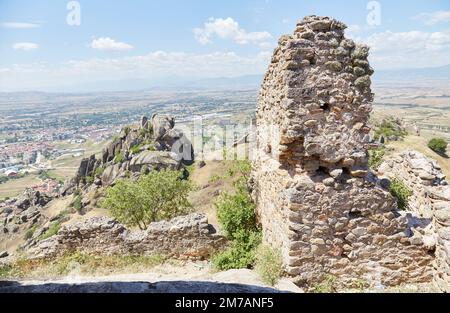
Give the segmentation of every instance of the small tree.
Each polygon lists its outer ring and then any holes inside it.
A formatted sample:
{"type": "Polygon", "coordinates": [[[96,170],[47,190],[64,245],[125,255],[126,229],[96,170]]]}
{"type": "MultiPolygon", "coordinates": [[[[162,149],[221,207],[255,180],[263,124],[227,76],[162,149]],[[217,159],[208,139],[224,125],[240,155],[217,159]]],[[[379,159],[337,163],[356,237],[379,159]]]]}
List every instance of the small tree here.
{"type": "MultiPolygon", "coordinates": [[[[252,200],[249,191],[246,176],[244,176],[235,183],[236,192],[233,194],[222,194],[215,204],[217,211],[218,219],[226,233],[227,237],[230,241],[230,246],[226,249],[213,256],[212,260],[215,267],[220,270],[226,270],[236,268],[248,268],[252,267],[255,261],[255,251],[261,240],[261,233],[257,225],[255,210],[255,205],[252,200]]],[[[242,164],[244,171],[246,166],[242,164]]]]}
{"type": "Polygon", "coordinates": [[[236,233],[241,230],[248,232],[257,230],[256,223],[255,206],[248,192],[242,184],[237,186],[237,190],[235,194],[222,194],[215,204],[217,211],[218,219],[226,232],[229,239],[233,240],[236,233]]]}
{"type": "Polygon", "coordinates": [[[152,171],[148,175],[142,176],[135,182],[129,179],[119,180],[114,187],[107,188],[105,199],[102,204],[105,208],[109,209],[114,217],[122,223],[128,226],[137,226],[142,230],[146,229],[149,223],[165,219],[169,219],[189,212],[192,207],[188,200],[188,194],[192,187],[189,181],[181,180],[181,172],[170,170],[162,170],[160,171],[152,171]]]}
{"type": "Polygon", "coordinates": [[[432,138],[428,143],[428,147],[435,152],[442,155],[445,155],[448,143],[443,139],[441,138],[432,138]]]}

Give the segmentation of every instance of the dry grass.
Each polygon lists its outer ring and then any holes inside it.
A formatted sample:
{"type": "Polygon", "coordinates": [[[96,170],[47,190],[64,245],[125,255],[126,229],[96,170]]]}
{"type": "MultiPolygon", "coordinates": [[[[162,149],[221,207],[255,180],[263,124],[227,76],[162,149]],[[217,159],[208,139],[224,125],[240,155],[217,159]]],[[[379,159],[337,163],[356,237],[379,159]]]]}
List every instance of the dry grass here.
{"type": "Polygon", "coordinates": [[[440,166],[441,166],[444,173],[447,177],[450,177],[450,158],[446,158],[439,155],[427,147],[428,139],[424,137],[413,136],[409,136],[405,137],[404,141],[393,142],[389,142],[388,147],[395,149],[393,152],[389,152],[386,157],[389,157],[389,153],[390,154],[407,150],[414,150],[418,151],[422,153],[428,157],[433,159],[437,161],[440,166]]]}
{"type": "Polygon", "coordinates": [[[197,188],[190,194],[189,199],[196,211],[204,213],[208,216],[209,223],[216,226],[218,225],[216,210],[214,203],[221,192],[230,192],[234,190],[233,183],[239,176],[237,174],[232,177],[229,175],[229,171],[233,166],[232,161],[206,161],[206,165],[202,168],[195,168],[192,173],[190,179],[197,188]]]}
{"type": "Polygon", "coordinates": [[[12,179],[5,183],[0,185],[0,199],[3,199],[7,197],[15,197],[21,194],[27,187],[31,187],[34,185],[40,184],[41,182],[39,178],[38,179],[36,175],[30,174],[25,177],[18,179],[12,179]]]}
{"type": "Polygon", "coordinates": [[[64,181],[65,179],[70,178],[75,175],[76,171],[78,168],[82,159],[88,157],[93,154],[98,155],[107,143],[108,142],[103,142],[97,143],[90,141],[86,141],[88,142],[82,144],[76,145],[64,144],[60,144],[60,147],[71,149],[86,149],[83,155],[76,157],[69,155],[63,156],[57,159],[52,161],[52,165],[55,169],[49,172],[51,176],[64,181]]]}
{"type": "Polygon", "coordinates": [[[0,279],[55,279],[69,275],[90,276],[97,276],[126,273],[138,273],[143,272],[163,263],[168,259],[164,256],[160,255],[142,256],[114,255],[90,255],[76,252],[51,261],[45,260],[30,260],[25,258],[19,259],[10,265],[0,266],[0,279]]]}

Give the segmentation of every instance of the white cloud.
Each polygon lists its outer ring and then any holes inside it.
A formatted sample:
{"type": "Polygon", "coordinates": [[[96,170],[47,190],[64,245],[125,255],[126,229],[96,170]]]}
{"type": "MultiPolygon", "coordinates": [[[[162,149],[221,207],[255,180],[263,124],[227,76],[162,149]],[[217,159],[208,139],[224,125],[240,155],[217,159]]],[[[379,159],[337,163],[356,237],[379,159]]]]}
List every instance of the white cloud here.
{"type": "Polygon", "coordinates": [[[92,43],[91,44],[91,48],[102,51],[125,51],[134,49],[135,48],[131,45],[123,42],[118,42],[108,37],[102,37],[97,39],[93,39],[92,43]]]}
{"type": "Polygon", "coordinates": [[[443,22],[449,22],[450,20],[450,11],[434,11],[436,12],[426,13],[422,13],[414,17],[413,18],[413,19],[421,21],[426,25],[434,25],[443,22]]]}
{"type": "Polygon", "coordinates": [[[282,23],[285,24],[286,24],[290,23],[290,19],[288,18],[284,18],[283,20],[282,18],[282,23]]]}
{"type": "Polygon", "coordinates": [[[450,55],[448,51],[450,48],[450,31],[442,32],[425,32],[421,31],[395,32],[388,31],[374,34],[362,41],[371,47],[371,60],[375,63],[375,67],[386,68],[413,68],[444,65],[450,63],[450,55]]]}
{"type": "Polygon", "coordinates": [[[378,33],[368,36],[367,43],[372,47],[373,51],[401,51],[405,52],[418,51],[432,51],[446,49],[450,44],[450,32],[427,32],[419,31],[397,32],[385,31],[387,32],[378,33]]]}
{"type": "Polygon", "coordinates": [[[271,34],[265,31],[259,32],[248,32],[240,27],[238,22],[234,21],[231,17],[225,19],[219,18],[211,18],[205,23],[203,28],[196,28],[193,30],[195,38],[198,42],[202,44],[206,44],[211,43],[211,39],[213,36],[217,36],[222,39],[231,40],[239,44],[258,44],[266,41],[272,38],[271,34]]]}
{"type": "Polygon", "coordinates": [[[39,48],[39,45],[35,43],[27,42],[19,42],[21,43],[16,43],[13,45],[13,49],[15,50],[30,51],[35,50],[39,48]]]}
{"type": "Polygon", "coordinates": [[[13,22],[2,22],[4,23],[0,23],[0,27],[4,28],[17,29],[24,29],[37,28],[41,26],[38,24],[31,23],[13,22]]]}
{"type": "Polygon", "coordinates": [[[82,73],[88,72],[107,73],[115,73],[119,75],[127,75],[131,73],[138,76],[167,75],[173,74],[183,76],[233,75],[237,75],[259,71],[266,66],[270,58],[270,54],[263,52],[255,56],[247,57],[240,56],[233,52],[218,52],[206,54],[190,54],[182,52],[174,52],[156,51],[146,55],[111,59],[111,58],[104,59],[76,60],[71,61],[66,64],[66,70],[82,73]]]}
{"type": "Polygon", "coordinates": [[[211,77],[232,77],[241,75],[262,74],[266,70],[272,54],[271,52],[261,52],[255,55],[244,56],[231,52],[219,52],[204,54],[193,54],[181,52],[174,52],[156,51],[145,55],[116,58],[96,58],[85,60],[74,60],[55,66],[44,63],[20,64],[0,69],[0,73],[7,73],[7,75],[0,75],[0,90],[12,90],[43,89],[60,85],[62,83],[66,85],[109,80],[145,79],[152,80],[160,78],[175,77],[200,78],[211,77]]]}

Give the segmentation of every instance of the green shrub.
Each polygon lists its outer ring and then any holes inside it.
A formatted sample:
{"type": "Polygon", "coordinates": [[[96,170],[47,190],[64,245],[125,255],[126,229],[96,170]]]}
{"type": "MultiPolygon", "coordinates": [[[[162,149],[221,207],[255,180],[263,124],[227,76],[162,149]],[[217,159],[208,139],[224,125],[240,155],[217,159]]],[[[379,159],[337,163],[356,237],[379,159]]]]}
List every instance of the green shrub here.
{"type": "Polygon", "coordinates": [[[82,199],[81,195],[77,195],[74,200],[72,204],[72,207],[79,213],[81,213],[83,207],[82,206],[82,199]]]}
{"type": "Polygon", "coordinates": [[[221,224],[226,233],[228,238],[232,240],[235,239],[234,235],[241,231],[251,232],[256,230],[256,223],[255,206],[247,190],[240,186],[238,186],[237,192],[231,195],[226,193],[220,196],[215,204],[217,211],[218,220],[221,224]]]}
{"type": "Polygon", "coordinates": [[[435,152],[442,155],[445,155],[448,143],[443,139],[441,138],[432,138],[428,143],[428,147],[435,152]]]}
{"type": "Polygon", "coordinates": [[[49,173],[46,171],[43,170],[39,172],[38,175],[39,179],[44,180],[49,179],[50,177],[49,173]]]}
{"type": "Polygon", "coordinates": [[[37,229],[37,225],[32,226],[30,229],[29,228],[26,232],[24,236],[24,239],[27,240],[31,239],[36,231],[37,229]]]}
{"type": "Polygon", "coordinates": [[[283,272],[282,265],[283,267],[283,263],[280,251],[266,245],[260,245],[257,250],[256,257],[256,263],[255,267],[261,278],[264,283],[274,286],[279,280],[283,272]]]}
{"type": "Polygon", "coordinates": [[[220,252],[213,256],[212,261],[215,268],[219,270],[224,270],[246,268],[251,268],[255,262],[256,249],[261,242],[261,233],[258,231],[252,231],[250,232],[241,230],[234,234],[235,239],[231,241],[230,247],[225,250],[220,252]]]}
{"type": "Polygon", "coordinates": [[[85,179],[86,184],[91,185],[94,181],[94,177],[92,176],[86,176],[85,179]]]}
{"type": "Polygon", "coordinates": [[[8,264],[4,264],[6,265],[0,265],[0,279],[8,279],[14,276],[15,276],[15,269],[12,265],[8,264]]]}
{"type": "Polygon", "coordinates": [[[224,179],[224,177],[219,175],[212,175],[209,179],[209,183],[213,184],[223,179],[224,179]]]}
{"type": "Polygon", "coordinates": [[[218,253],[212,259],[214,267],[219,270],[226,270],[236,268],[251,268],[255,262],[255,251],[261,241],[261,233],[257,226],[256,222],[255,205],[252,201],[249,191],[246,187],[245,179],[244,178],[236,184],[236,192],[232,194],[223,193],[215,203],[217,210],[218,219],[230,242],[230,246],[225,250],[218,253]]]}
{"type": "Polygon", "coordinates": [[[151,124],[151,121],[149,121],[148,126],[147,128],[141,128],[139,132],[140,137],[148,138],[152,137],[153,133],[153,128],[151,124]]]}
{"type": "Polygon", "coordinates": [[[336,277],[331,275],[326,275],[324,279],[319,283],[314,286],[313,285],[312,292],[315,293],[331,293],[336,292],[336,277]]]}
{"type": "Polygon", "coordinates": [[[49,238],[57,234],[61,227],[61,222],[57,221],[57,222],[52,223],[47,231],[42,234],[39,238],[39,240],[44,240],[49,238]]]}
{"type": "Polygon", "coordinates": [[[132,147],[131,146],[130,152],[134,154],[136,154],[140,153],[140,151],[142,147],[142,145],[137,145],[132,147]]]}
{"type": "Polygon", "coordinates": [[[398,209],[403,210],[407,209],[410,196],[413,194],[411,190],[400,180],[396,178],[395,178],[391,180],[390,189],[390,193],[397,199],[398,209]]]}
{"type": "Polygon", "coordinates": [[[96,168],[95,172],[95,176],[97,177],[101,177],[103,175],[104,171],[104,167],[102,166],[97,168],[96,168]]]}
{"type": "Polygon", "coordinates": [[[182,175],[179,171],[169,170],[162,170],[160,171],[152,171],[147,175],[143,175],[136,182],[129,179],[119,180],[114,187],[108,187],[102,206],[109,210],[116,219],[127,226],[137,226],[141,229],[146,229],[148,224],[152,222],[168,219],[190,212],[192,206],[188,200],[188,195],[192,187],[189,181],[181,179],[182,175]]]}
{"type": "Polygon", "coordinates": [[[117,153],[115,157],[115,162],[117,163],[121,163],[125,161],[125,158],[122,152],[121,151],[117,153]]]}
{"type": "Polygon", "coordinates": [[[380,124],[376,125],[375,130],[375,134],[374,139],[377,140],[382,136],[387,140],[389,137],[394,136],[401,138],[406,137],[407,133],[401,126],[399,121],[389,118],[390,119],[386,119],[382,120],[380,124]]]}
{"type": "Polygon", "coordinates": [[[369,150],[369,157],[368,164],[370,167],[371,168],[376,170],[382,163],[383,162],[383,158],[385,154],[385,148],[378,148],[380,149],[369,150]]]}
{"type": "Polygon", "coordinates": [[[66,209],[61,210],[57,216],[57,220],[61,220],[68,216],[70,213],[70,209],[66,208],[66,209]]]}
{"type": "Polygon", "coordinates": [[[362,293],[367,289],[370,287],[370,283],[363,279],[357,279],[354,283],[355,286],[358,291],[362,293]]]}

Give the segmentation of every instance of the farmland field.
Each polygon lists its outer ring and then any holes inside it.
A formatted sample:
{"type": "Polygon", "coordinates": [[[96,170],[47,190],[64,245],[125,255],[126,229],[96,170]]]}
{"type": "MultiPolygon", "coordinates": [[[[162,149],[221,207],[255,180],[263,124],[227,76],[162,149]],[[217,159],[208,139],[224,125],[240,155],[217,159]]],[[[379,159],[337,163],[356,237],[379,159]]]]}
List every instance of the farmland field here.
{"type": "Polygon", "coordinates": [[[9,197],[14,197],[19,195],[23,192],[26,187],[30,187],[34,185],[38,184],[41,182],[39,178],[35,175],[33,174],[29,174],[29,175],[23,178],[17,179],[12,179],[5,183],[0,185],[0,199],[3,199],[9,197]]]}

